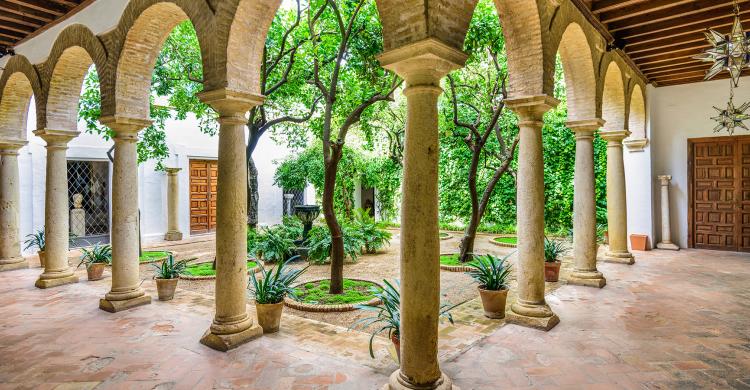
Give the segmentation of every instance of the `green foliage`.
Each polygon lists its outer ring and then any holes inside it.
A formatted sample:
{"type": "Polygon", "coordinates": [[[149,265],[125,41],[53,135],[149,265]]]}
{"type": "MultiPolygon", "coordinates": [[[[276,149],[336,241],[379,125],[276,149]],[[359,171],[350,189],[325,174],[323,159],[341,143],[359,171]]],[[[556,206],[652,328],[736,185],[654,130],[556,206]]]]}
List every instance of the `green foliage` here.
{"type": "Polygon", "coordinates": [[[510,244],[517,244],[518,242],[518,238],[516,237],[497,237],[493,239],[495,240],[494,241],[501,243],[510,244]]]}
{"type": "Polygon", "coordinates": [[[302,238],[304,227],[301,221],[297,217],[293,216],[284,216],[282,220],[282,224],[280,226],[283,235],[292,240],[297,240],[302,238]]]}
{"type": "Polygon", "coordinates": [[[108,265],[111,264],[112,258],[112,247],[109,245],[101,245],[97,244],[90,248],[80,248],[82,254],[80,258],[81,262],[79,263],[78,267],[85,264],[87,268],[94,264],[104,264],[108,265]]]}
{"type": "Polygon", "coordinates": [[[34,233],[26,235],[26,239],[24,242],[25,245],[24,250],[28,250],[34,248],[35,248],[39,251],[44,251],[46,243],[45,240],[45,233],[44,229],[40,229],[34,233]]]}
{"type": "Polygon", "coordinates": [[[160,263],[162,264],[152,264],[155,270],[154,278],[159,279],[173,279],[178,278],[180,274],[184,273],[187,267],[187,260],[183,260],[175,262],[174,260],[174,256],[170,254],[167,258],[160,263]]]}
{"type": "MultiPolygon", "coordinates": [[[[188,265],[185,269],[183,273],[184,274],[192,276],[216,276],[216,271],[213,267],[213,262],[207,262],[205,263],[201,263],[188,265]]],[[[247,270],[252,270],[254,269],[259,265],[254,261],[247,261],[247,270]]]]}
{"type": "Polygon", "coordinates": [[[324,280],[316,282],[310,282],[302,284],[295,289],[296,299],[304,303],[323,305],[348,304],[365,302],[374,298],[374,292],[380,289],[374,282],[344,279],[344,292],[341,294],[330,294],[330,280],[324,280]]]}
{"type": "Polygon", "coordinates": [[[468,273],[475,281],[479,283],[480,287],[486,290],[496,291],[509,289],[509,282],[512,265],[507,261],[510,256],[509,254],[501,258],[488,254],[489,255],[475,257],[473,262],[468,265],[474,269],[468,273]]]}
{"type": "Polygon", "coordinates": [[[374,253],[386,246],[391,244],[390,243],[393,234],[386,230],[385,225],[376,222],[374,218],[370,216],[369,210],[360,209],[354,210],[354,217],[351,223],[351,227],[360,232],[364,240],[365,249],[367,253],[374,253]]]}
{"type": "Polygon", "coordinates": [[[458,254],[451,254],[449,255],[441,255],[440,258],[440,264],[444,265],[453,266],[459,266],[467,264],[460,261],[460,255],[458,254]]]}
{"type": "Polygon", "coordinates": [[[248,289],[258,304],[274,304],[282,302],[285,296],[289,296],[296,299],[295,290],[292,285],[307,269],[307,267],[300,269],[288,269],[287,266],[290,260],[286,262],[279,262],[277,266],[269,272],[264,267],[261,271],[261,277],[259,281],[255,273],[251,274],[250,283],[248,289]]]}
{"type": "Polygon", "coordinates": [[[555,262],[559,261],[560,257],[567,253],[569,249],[567,245],[564,241],[558,240],[550,240],[545,236],[544,248],[544,252],[545,262],[555,262]]]}
{"type": "MultiPolygon", "coordinates": [[[[309,243],[309,252],[308,254],[310,262],[314,264],[325,264],[330,257],[332,246],[331,234],[328,228],[323,226],[314,226],[310,232],[308,243],[309,243]]],[[[344,250],[345,256],[349,257],[355,262],[362,251],[365,241],[363,234],[347,224],[342,224],[342,228],[344,244],[344,250]]]]}
{"type": "Polygon", "coordinates": [[[170,252],[164,251],[143,251],[138,260],[142,263],[155,261],[165,259],[170,255],[170,252]]]}
{"type": "Polygon", "coordinates": [[[283,263],[292,256],[295,246],[293,239],[288,237],[288,233],[283,226],[275,226],[277,227],[264,228],[257,239],[254,248],[255,254],[266,262],[279,263],[283,263]]]}

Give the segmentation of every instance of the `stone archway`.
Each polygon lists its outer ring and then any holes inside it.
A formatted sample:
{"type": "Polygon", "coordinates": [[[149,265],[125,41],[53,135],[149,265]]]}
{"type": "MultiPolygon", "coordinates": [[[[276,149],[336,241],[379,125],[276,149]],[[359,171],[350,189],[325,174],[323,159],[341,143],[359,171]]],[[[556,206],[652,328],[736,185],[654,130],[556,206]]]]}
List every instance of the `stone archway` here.
{"type": "Polygon", "coordinates": [[[18,55],[11,58],[7,64],[0,80],[0,139],[16,140],[25,141],[26,137],[28,114],[32,96],[38,99],[41,94],[41,84],[36,70],[25,57],[18,55]]]}
{"type": "Polygon", "coordinates": [[[582,28],[576,23],[571,23],[565,30],[562,36],[558,50],[563,68],[567,93],[568,119],[572,121],[579,120],[588,120],[596,118],[596,81],[595,70],[588,40],[582,28]]]}
{"type": "Polygon", "coordinates": [[[628,128],[631,132],[631,139],[647,139],[647,135],[646,126],[647,126],[645,101],[643,91],[640,85],[636,84],[633,89],[630,102],[630,112],[628,116],[628,128]]]}
{"type": "Polygon", "coordinates": [[[603,127],[609,131],[619,131],[627,129],[625,106],[625,91],[622,71],[616,62],[612,61],[608,65],[602,85],[602,117],[606,122],[603,127]]]}

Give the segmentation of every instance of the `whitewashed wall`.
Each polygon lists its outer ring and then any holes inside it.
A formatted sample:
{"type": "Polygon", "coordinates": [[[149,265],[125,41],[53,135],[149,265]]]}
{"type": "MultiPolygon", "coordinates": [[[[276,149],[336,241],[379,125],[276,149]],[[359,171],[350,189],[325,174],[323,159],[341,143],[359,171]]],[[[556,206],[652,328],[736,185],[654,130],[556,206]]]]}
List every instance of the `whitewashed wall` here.
{"type": "MultiPolygon", "coordinates": [[[[651,167],[652,161],[652,139],[643,150],[624,148],[624,160],[626,181],[628,237],[632,234],[640,234],[649,236],[647,244],[649,248],[655,247],[655,234],[653,194],[652,187],[655,179],[652,175],[651,167]]],[[[650,121],[647,121],[647,138],[651,138],[650,121]]],[[[649,114],[647,107],[647,119],[649,114]]]]}

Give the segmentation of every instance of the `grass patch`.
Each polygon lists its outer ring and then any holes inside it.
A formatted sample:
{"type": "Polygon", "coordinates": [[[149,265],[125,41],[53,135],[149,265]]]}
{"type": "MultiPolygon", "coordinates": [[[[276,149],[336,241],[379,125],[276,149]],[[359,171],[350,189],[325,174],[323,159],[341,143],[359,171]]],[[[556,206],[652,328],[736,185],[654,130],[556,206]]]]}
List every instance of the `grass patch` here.
{"type": "Polygon", "coordinates": [[[452,255],[441,255],[440,258],[440,262],[442,265],[455,266],[459,266],[468,265],[474,263],[473,261],[468,263],[464,263],[460,262],[459,258],[459,254],[454,254],[452,255]]]}
{"type": "Polygon", "coordinates": [[[441,232],[439,234],[440,239],[441,238],[447,238],[451,236],[449,233],[441,232]]]}
{"type": "Polygon", "coordinates": [[[371,287],[380,287],[373,282],[344,279],[344,293],[333,295],[328,293],[330,286],[330,280],[326,280],[314,282],[303,283],[295,289],[298,301],[305,303],[311,304],[332,305],[343,304],[364,303],[374,298],[371,287]]]}
{"type": "MultiPolygon", "coordinates": [[[[216,271],[212,267],[211,261],[206,263],[202,263],[190,265],[186,268],[184,273],[191,276],[216,276],[216,271]]],[[[248,271],[257,267],[257,263],[254,261],[248,261],[247,265],[248,271]]]]}
{"type": "Polygon", "coordinates": [[[139,259],[140,263],[157,261],[165,259],[169,256],[170,253],[166,251],[143,251],[139,259]]]}
{"type": "Polygon", "coordinates": [[[517,246],[518,241],[517,237],[513,236],[514,237],[497,237],[493,240],[499,243],[510,244],[516,244],[517,246]]]}

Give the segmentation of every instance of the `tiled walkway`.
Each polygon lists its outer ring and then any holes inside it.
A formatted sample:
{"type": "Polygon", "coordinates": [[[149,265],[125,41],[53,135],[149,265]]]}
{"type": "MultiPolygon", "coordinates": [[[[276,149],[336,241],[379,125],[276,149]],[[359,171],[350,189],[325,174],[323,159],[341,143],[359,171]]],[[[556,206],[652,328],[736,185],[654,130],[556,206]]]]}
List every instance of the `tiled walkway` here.
{"type": "MultiPolygon", "coordinates": [[[[638,253],[638,262],[632,266],[600,264],[610,283],[602,290],[564,285],[547,298],[563,322],[548,334],[473,317],[475,301],[460,309],[461,320],[457,327],[441,329],[441,366],[462,389],[535,388],[678,388],[750,388],[750,255],[700,251],[638,253]]],[[[282,333],[261,338],[225,355],[202,346],[198,340],[212,319],[212,298],[181,290],[175,302],[159,303],[112,315],[96,308],[98,299],[106,290],[110,281],[84,282],[51,290],[39,290],[33,287],[38,268],[0,273],[0,388],[210,389],[214,388],[293,389],[377,389],[395,367],[386,353],[386,341],[379,341],[377,359],[371,360],[367,354],[367,335],[335,326],[290,316],[284,317],[282,333]]],[[[151,291],[151,282],[144,284],[151,291]]]]}

